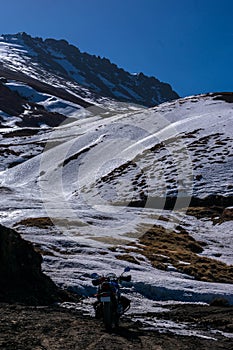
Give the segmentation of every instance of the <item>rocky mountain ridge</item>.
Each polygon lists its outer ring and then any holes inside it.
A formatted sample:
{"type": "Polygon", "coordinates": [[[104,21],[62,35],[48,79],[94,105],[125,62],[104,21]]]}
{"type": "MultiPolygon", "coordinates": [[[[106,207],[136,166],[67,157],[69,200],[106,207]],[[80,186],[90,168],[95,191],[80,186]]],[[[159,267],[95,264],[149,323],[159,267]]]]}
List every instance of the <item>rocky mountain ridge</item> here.
{"type": "MultiPolygon", "coordinates": [[[[19,71],[27,71],[28,65],[33,74],[45,79],[48,78],[49,73],[62,79],[79,85],[91,91],[94,95],[116,99],[123,102],[139,104],[149,107],[160,103],[178,98],[178,94],[174,92],[169,84],[161,82],[157,78],[147,76],[142,73],[136,74],[130,74],[123,69],[112,63],[106,58],[102,58],[86,53],[82,53],[78,48],[64,40],[33,38],[24,32],[12,35],[2,35],[0,39],[0,50],[2,54],[1,61],[5,67],[12,67],[9,57],[12,55],[15,62],[13,69],[19,71]]],[[[53,83],[50,76],[50,82],[53,83]]]]}

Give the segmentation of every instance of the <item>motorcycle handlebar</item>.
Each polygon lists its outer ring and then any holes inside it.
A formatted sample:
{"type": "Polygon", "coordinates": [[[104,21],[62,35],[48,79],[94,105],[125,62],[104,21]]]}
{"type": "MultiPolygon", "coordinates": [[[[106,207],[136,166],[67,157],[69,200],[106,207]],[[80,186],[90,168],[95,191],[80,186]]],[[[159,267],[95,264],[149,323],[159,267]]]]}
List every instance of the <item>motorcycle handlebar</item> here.
{"type": "MultiPolygon", "coordinates": [[[[104,279],[105,281],[105,277],[101,277],[101,278],[94,279],[92,280],[92,284],[95,286],[97,286],[102,283],[104,279]]],[[[129,276],[121,276],[117,279],[120,281],[124,281],[129,282],[131,281],[131,275],[127,275],[129,276]]]]}
{"type": "Polygon", "coordinates": [[[130,282],[131,280],[131,275],[127,275],[129,276],[121,276],[120,279],[122,281],[130,282]]]}

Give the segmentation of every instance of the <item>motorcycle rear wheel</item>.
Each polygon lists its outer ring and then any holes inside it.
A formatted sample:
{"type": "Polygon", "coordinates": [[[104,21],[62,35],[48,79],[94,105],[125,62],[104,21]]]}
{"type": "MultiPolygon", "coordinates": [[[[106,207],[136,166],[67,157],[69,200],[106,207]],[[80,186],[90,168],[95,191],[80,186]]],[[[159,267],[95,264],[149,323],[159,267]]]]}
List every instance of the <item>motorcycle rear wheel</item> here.
{"type": "Polygon", "coordinates": [[[103,304],[103,320],[105,328],[107,331],[111,331],[112,330],[113,322],[113,310],[112,303],[110,302],[106,302],[104,303],[103,304]]]}

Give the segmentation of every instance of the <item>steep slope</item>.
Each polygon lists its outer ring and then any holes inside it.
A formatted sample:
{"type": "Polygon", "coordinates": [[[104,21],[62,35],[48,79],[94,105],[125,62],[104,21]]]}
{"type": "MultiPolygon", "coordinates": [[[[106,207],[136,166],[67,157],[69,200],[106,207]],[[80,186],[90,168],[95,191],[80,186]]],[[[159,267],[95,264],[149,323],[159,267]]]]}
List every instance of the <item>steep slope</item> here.
{"type": "Polygon", "coordinates": [[[56,179],[62,174],[63,187],[62,192],[62,200],[69,201],[87,202],[92,206],[96,204],[137,206],[153,208],[173,207],[177,200],[177,207],[188,206],[191,200],[195,204],[195,197],[201,204],[205,200],[211,204],[231,205],[233,192],[232,167],[232,109],[229,100],[231,93],[204,95],[182,99],[161,105],[156,108],[115,115],[107,118],[96,117],[79,120],[74,119],[69,125],[64,125],[54,130],[47,127],[43,133],[43,129],[33,128],[27,131],[23,129],[10,132],[10,128],[3,129],[1,144],[5,149],[2,153],[2,166],[13,160],[15,151],[17,156],[21,155],[18,150],[22,147],[25,155],[25,148],[29,148],[31,143],[46,146],[44,154],[36,158],[32,155],[30,160],[7,171],[7,177],[3,173],[5,185],[12,184],[19,186],[26,181],[34,183],[40,180],[42,188],[48,183],[47,192],[58,192],[56,179]]]}
{"type": "MultiPolygon", "coordinates": [[[[98,76],[97,70],[110,82],[109,70],[120,73],[109,62],[81,53],[63,41],[34,39],[25,34],[2,37],[0,47],[2,64],[0,68],[0,119],[1,126],[0,151],[0,222],[16,229],[26,238],[35,244],[44,256],[43,268],[57,283],[89,295],[95,292],[90,284],[91,272],[115,271],[120,273],[127,263],[132,269],[133,280],[130,291],[135,304],[142,303],[145,311],[153,305],[148,299],[209,302],[216,297],[223,296],[233,304],[232,283],[232,254],[231,219],[225,220],[223,213],[225,207],[233,205],[232,152],[232,93],[214,93],[180,99],[147,109],[132,103],[124,103],[114,100],[120,90],[121,80],[113,81],[117,88],[115,95],[110,93],[111,85],[102,79],[104,86],[100,87],[98,78],[92,83],[92,73],[98,76]],[[73,61],[74,55],[85,64],[81,70],[73,61]],[[105,72],[104,65],[110,67],[105,72]],[[96,69],[91,68],[96,63],[96,69]]],[[[138,78],[122,72],[125,81],[132,89],[138,78]]],[[[136,101],[144,104],[154,104],[143,99],[143,92],[136,101]]],[[[134,102],[133,94],[128,100],[124,95],[124,100],[134,102]]],[[[146,95],[150,96],[150,86],[146,95]]]]}
{"type": "Polygon", "coordinates": [[[48,127],[44,130],[36,128],[12,130],[8,127],[2,130],[2,168],[14,167],[2,174],[3,185],[19,187],[27,183],[37,192],[37,183],[41,186],[46,200],[48,193],[59,193],[59,202],[76,203],[87,205],[114,205],[135,206],[151,208],[176,208],[187,207],[190,203],[202,205],[231,205],[233,192],[232,165],[232,108],[228,100],[232,94],[211,94],[182,99],[147,110],[115,115],[107,118],[96,117],[73,121],[54,130],[48,127]],[[39,153],[45,147],[43,154],[35,157],[35,150],[39,153]],[[62,188],[58,188],[61,176],[62,188]]]}
{"type": "Polygon", "coordinates": [[[77,127],[79,131],[79,136],[51,150],[43,155],[41,166],[44,167],[43,183],[57,176],[56,167],[49,162],[49,157],[63,165],[62,172],[70,180],[62,184],[66,198],[77,197],[91,204],[116,204],[157,208],[164,208],[165,200],[176,199],[179,207],[187,205],[194,198],[203,199],[212,196],[213,200],[212,204],[216,204],[213,196],[225,198],[225,204],[230,205],[233,193],[232,166],[232,114],[231,103],[224,101],[232,94],[222,95],[213,94],[182,99],[143,111],[115,116],[106,120],[99,120],[82,133],[79,124],[75,122],[70,130],[62,130],[62,135],[58,129],[50,136],[54,138],[71,136],[77,127]],[[68,175],[74,173],[78,168],[78,177],[72,179],[68,175]],[[62,160],[64,149],[67,149],[66,158],[62,160]],[[50,156],[54,153],[60,157],[50,156]]]}
{"type": "Polygon", "coordinates": [[[169,84],[162,83],[157,79],[153,77],[148,77],[141,73],[136,75],[133,75],[119,68],[107,59],[94,56],[85,53],[81,53],[79,49],[64,40],[45,39],[44,41],[40,38],[33,38],[25,33],[20,33],[13,35],[2,35],[0,39],[0,46],[1,60],[4,66],[15,71],[19,71],[45,82],[49,81],[50,85],[65,84],[67,88],[76,89],[79,94],[83,97],[88,97],[88,90],[92,91],[93,95],[109,97],[124,102],[140,104],[146,106],[153,106],[166,101],[178,98],[178,95],[174,92],[169,84]]]}
{"type": "MultiPolygon", "coordinates": [[[[100,272],[113,269],[120,273],[125,264],[130,264],[133,276],[133,299],[138,300],[138,293],[150,298],[209,302],[216,296],[223,296],[232,303],[232,241],[229,235],[231,222],[214,221],[219,223],[218,228],[213,225],[212,216],[198,219],[185,215],[185,211],[190,204],[210,206],[218,205],[220,216],[224,207],[232,204],[232,121],[231,94],[220,93],[185,98],[149,109],[119,114],[106,118],[99,116],[86,118],[62,125],[54,129],[48,127],[35,134],[19,136],[26,129],[2,129],[1,145],[5,147],[1,161],[7,167],[14,151],[28,151],[34,145],[43,145],[43,154],[38,147],[36,156],[34,146],[29,159],[23,158],[21,164],[15,164],[0,174],[1,186],[0,216],[3,223],[16,227],[26,237],[40,248],[44,255],[44,269],[56,282],[88,295],[94,292],[89,284],[91,271],[100,272]],[[151,232],[155,232],[154,237],[167,233],[161,239],[161,246],[153,243],[153,252],[143,248],[151,237],[151,232]],[[186,242],[182,254],[182,262],[174,252],[174,241],[186,242]],[[228,271],[224,279],[221,275],[223,270],[228,271]],[[170,233],[172,242],[165,241],[170,233]],[[174,210],[164,211],[164,207],[174,210]],[[180,206],[185,209],[179,213],[180,206]]],[[[218,211],[213,211],[213,215],[217,216],[218,211]]],[[[200,208],[200,214],[206,212],[200,208]]]]}

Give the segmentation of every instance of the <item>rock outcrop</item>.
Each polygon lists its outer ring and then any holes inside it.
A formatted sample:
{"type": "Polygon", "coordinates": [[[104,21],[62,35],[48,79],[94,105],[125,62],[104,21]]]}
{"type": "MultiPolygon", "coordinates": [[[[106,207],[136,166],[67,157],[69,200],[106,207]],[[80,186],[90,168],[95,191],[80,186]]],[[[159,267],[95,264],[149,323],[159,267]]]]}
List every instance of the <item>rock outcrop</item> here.
{"type": "Polygon", "coordinates": [[[52,303],[56,301],[64,299],[64,292],[59,289],[48,276],[41,272],[41,266],[42,258],[39,253],[35,251],[32,244],[21,238],[20,234],[12,229],[0,225],[0,302],[18,302],[33,305],[44,305],[52,303]]]}

